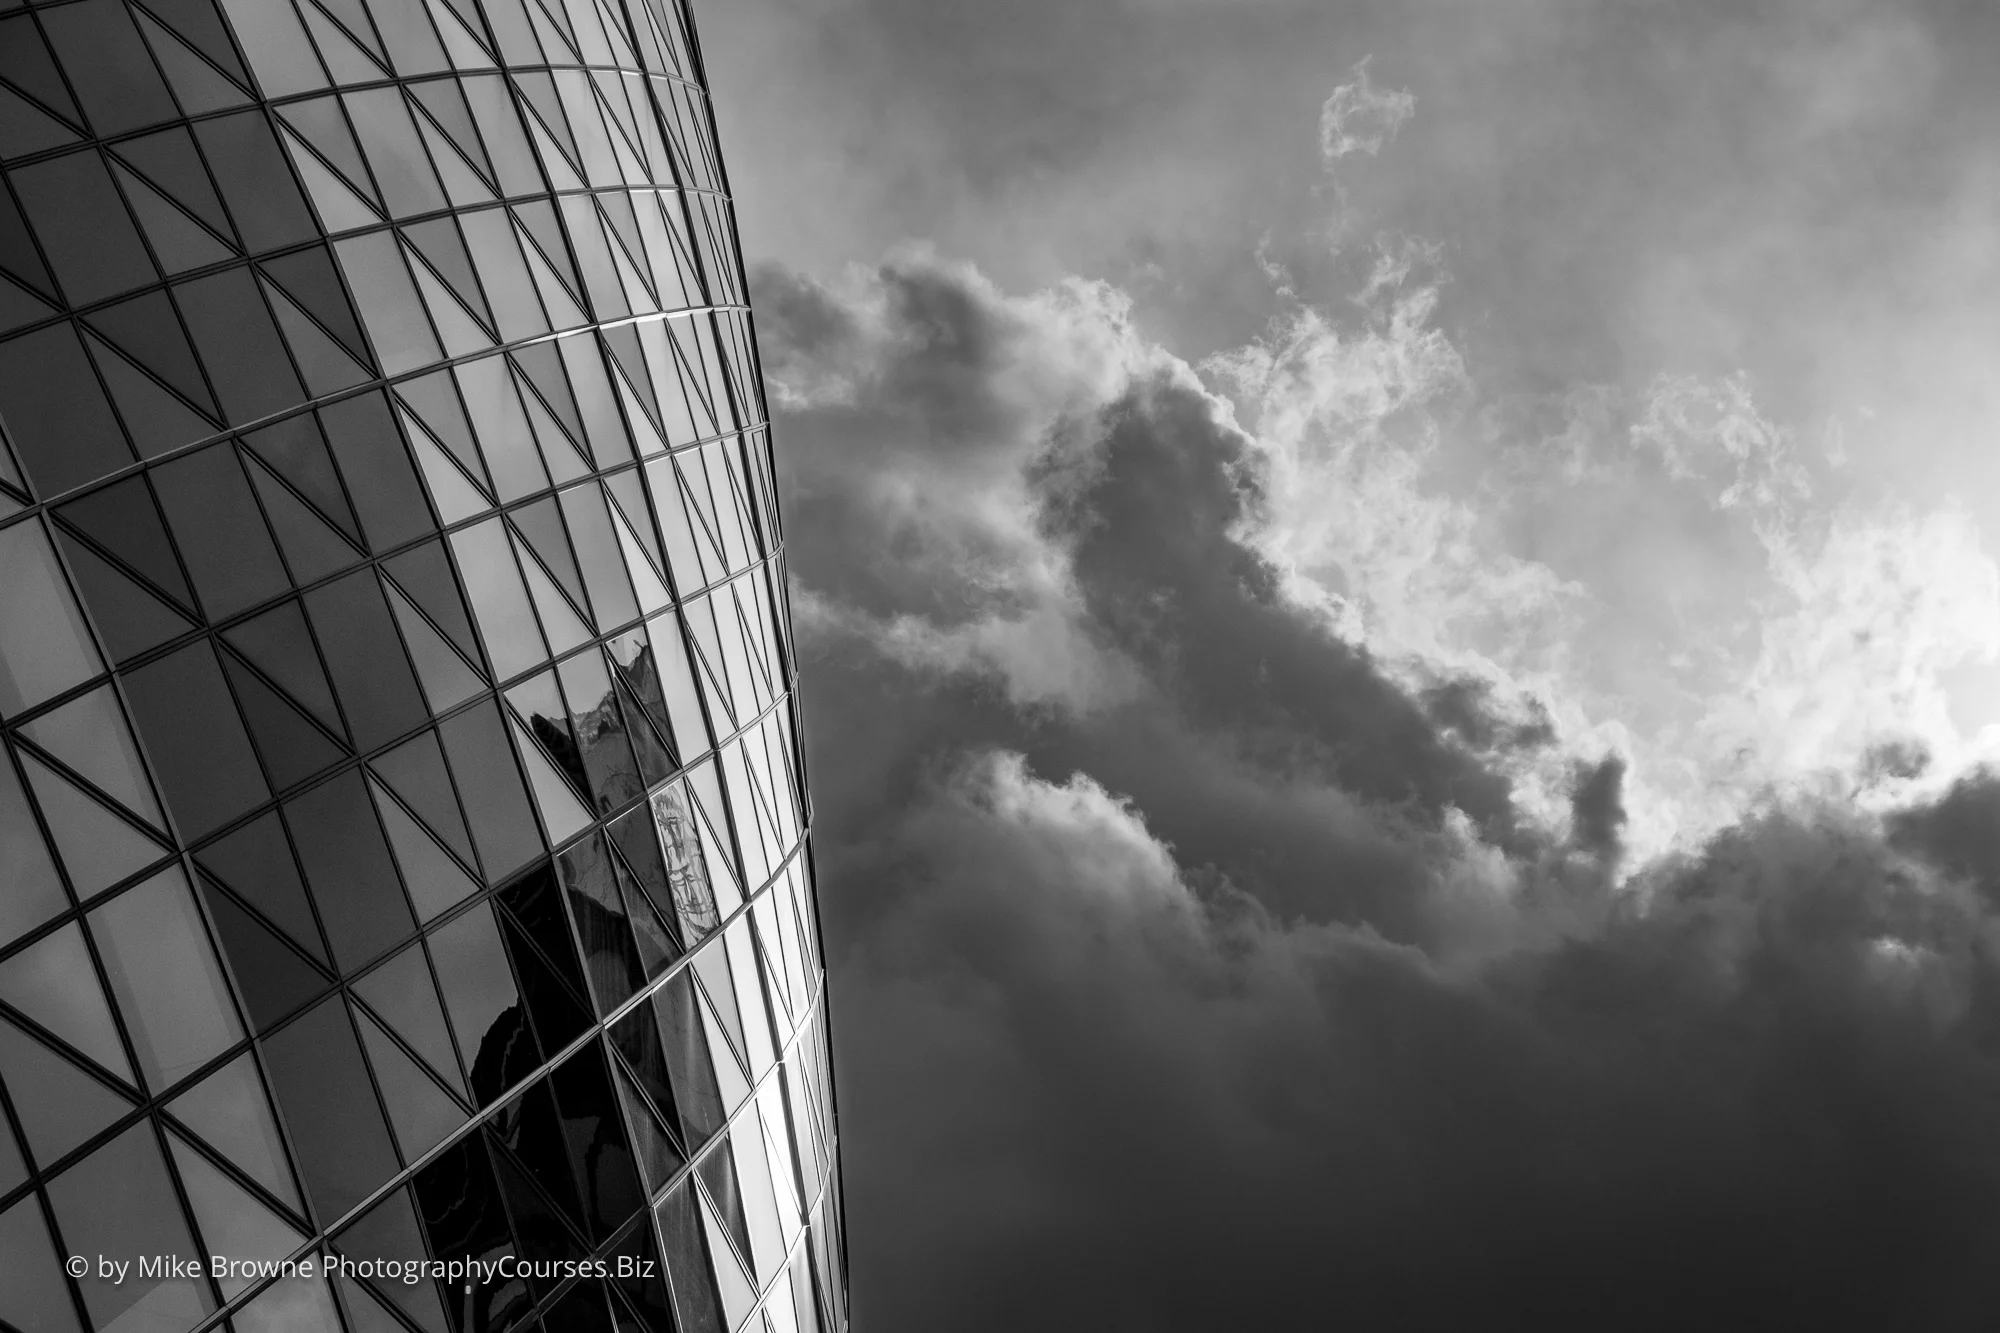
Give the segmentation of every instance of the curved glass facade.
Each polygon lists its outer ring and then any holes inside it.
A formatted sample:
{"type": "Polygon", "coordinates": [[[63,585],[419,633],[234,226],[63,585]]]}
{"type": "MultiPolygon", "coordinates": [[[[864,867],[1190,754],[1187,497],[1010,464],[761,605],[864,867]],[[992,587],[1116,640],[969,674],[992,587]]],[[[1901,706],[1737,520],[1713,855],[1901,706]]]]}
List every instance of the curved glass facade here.
{"type": "Polygon", "coordinates": [[[830,1071],[782,559],[763,403],[730,208],[691,25],[675,0],[0,0],[0,1328],[131,1333],[186,1330],[840,1330],[847,1323],[830,1071]]]}

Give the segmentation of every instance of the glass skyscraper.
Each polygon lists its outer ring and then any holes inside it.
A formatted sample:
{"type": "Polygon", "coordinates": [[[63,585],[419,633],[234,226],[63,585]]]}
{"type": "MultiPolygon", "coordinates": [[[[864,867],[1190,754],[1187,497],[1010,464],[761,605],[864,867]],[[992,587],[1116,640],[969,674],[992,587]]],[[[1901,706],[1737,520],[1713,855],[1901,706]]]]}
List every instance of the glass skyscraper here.
{"type": "Polygon", "coordinates": [[[837,1333],[847,1322],[833,1105],[783,562],[755,347],[697,42],[678,0],[0,0],[0,1241],[0,1329],[101,1333],[542,1329],[837,1333]]]}

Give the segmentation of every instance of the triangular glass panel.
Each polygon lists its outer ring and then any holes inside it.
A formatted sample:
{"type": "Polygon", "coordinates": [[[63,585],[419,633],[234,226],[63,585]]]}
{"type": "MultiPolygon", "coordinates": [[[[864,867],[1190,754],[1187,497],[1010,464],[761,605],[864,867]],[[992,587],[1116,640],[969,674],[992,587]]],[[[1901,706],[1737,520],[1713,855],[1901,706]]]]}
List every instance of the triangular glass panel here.
{"type": "Polygon", "coordinates": [[[455,368],[453,373],[471,413],[472,422],[498,497],[505,503],[548,489],[549,481],[535,446],[513,380],[502,357],[483,357],[455,368]]]}
{"type": "Polygon", "coordinates": [[[551,647],[557,656],[587,641],[593,636],[538,562],[524,552],[521,564],[527,585],[551,647]]]}
{"type": "Polygon", "coordinates": [[[309,315],[332,334],[356,360],[367,363],[367,345],[328,252],[321,246],[261,260],[260,267],[309,315]]]}
{"type": "Polygon", "coordinates": [[[700,523],[688,518],[688,501],[680,485],[677,471],[671,458],[655,458],[646,464],[646,483],[652,492],[652,506],[660,518],[660,534],[666,537],[666,559],[682,596],[690,596],[722,572],[722,564],[700,523]],[[702,538],[696,541],[696,532],[702,532],[702,538]]]}
{"type": "Polygon", "coordinates": [[[648,787],[665,780],[678,765],[664,739],[656,730],[651,714],[643,709],[621,672],[614,677],[614,684],[627,724],[627,730],[641,774],[648,787]]]}
{"type": "Polygon", "coordinates": [[[302,141],[288,131],[284,136],[301,179],[319,214],[323,228],[328,234],[381,225],[382,215],[303,145],[302,141]]]}
{"type": "Polygon", "coordinates": [[[377,803],[384,827],[421,922],[430,921],[477,891],[480,886],[424,831],[415,818],[387,793],[377,790],[377,803]]]}
{"type": "Polygon", "coordinates": [[[62,522],[88,537],[178,603],[191,611],[194,599],[177,560],[174,547],[145,480],[135,476],[63,506],[57,512],[62,522]]]}
{"type": "Polygon", "coordinates": [[[714,761],[710,759],[695,765],[687,773],[689,789],[708,852],[707,861],[720,872],[721,880],[717,887],[718,894],[728,901],[725,914],[743,900],[736,883],[736,861],[729,840],[723,835],[729,830],[714,761]]]}
{"type": "Polygon", "coordinates": [[[55,308],[4,275],[0,273],[0,333],[5,333],[45,318],[55,313],[55,308]]]}
{"type": "Polygon", "coordinates": [[[608,246],[628,303],[636,314],[656,311],[660,308],[649,284],[637,269],[621,244],[615,240],[608,246]]]}
{"type": "Polygon", "coordinates": [[[228,243],[235,236],[206,167],[187,129],[175,127],[116,144],[114,152],[159,190],[168,199],[199,220],[211,232],[228,243]]]}
{"type": "Polygon", "coordinates": [[[630,526],[632,535],[640,541],[650,556],[655,570],[666,570],[666,564],[645,498],[645,488],[638,469],[607,473],[601,477],[607,492],[614,501],[613,509],[622,514],[630,526]]]}
{"type": "Polygon", "coordinates": [[[298,602],[290,601],[224,632],[225,640],[280,686],[294,703],[302,707],[339,737],[344,735],[336,705],[298,602]]]}
{"type": "Polygon", "coordinates": [[[415,1160],[463,1124],[469,1116],[364,1012],[359,1023],[365,1048],[390,1115],[390,1119],[406,1163],[415,1160]]]}
{"type": "Polygon", "coordinates": [[[585,1002],[561,981],[546,959],[528,945],[519,924],[502,914],[503,930],[527,1006],[546,1051],[558,1050],[590,1027],[592,1019],[585,1002]]]}
{"type": "Polygon", "coordinates": [[[456,1073],[457,1063],[424,950],[420,944],[406,949],[353,984],[355,991],[391,1031],[426,1062],[432,1075],[454,1090],[463,1092],[463,1083],[456,1073]]]}
{"type": "Polygon", "coordinates": [[[115,172],[131,205],[166,272],[172,276],[233,258],[233,251],[198,223],[133,173],[116,165],[115,172]]]}
{"type": "Polygon", "coordinates": [[[278,110],[282,121],[330,165],[348,187],[373,207],[377,202],[362,155],[341,109],[339,98],[323,97],[299,102],[287,103],[278,110]]]}
{"type": "Polygon", "coordinates": [[[566,188],[582,188],[580,154],[565,117],[551,76],[546,72],[516,73],[513,82],[530,110],[528,121],[545,158],[553,181],[566,176],[554,188],[559,192],[566,188]]]}
{"type": "Polygon", "coordinates": [[[387,67],[388,59],[370,23],[368,10],[361,0],[317,0],[318,6],[340,26],[346,34],[367,52],[371,58],[387,67]]]}
{"type": "Polygon", "coordinates": [[[0,998],[129,1084],[132,1074],[79,926],[72,922],[0,963],[0,998]]]}
{"type": "Polygon", "coordinates": [[[25,221],[14,202],[11,192],[0,196],[0,268],[47,301],[58,302],[52,278],[40,257],[25,221]]]}
{"type": "Polygon", "coordinates": [[[403,227],[403,234],[422,258],[449,287],[455,296],[489,329],[494,322],[479,287],[470,257],[453,219],[445,217],[403,227]]]}
{"type": "Polygon", "coordinates": [[[558,277],[540,250],[523,236],[522,250],[535,286],[545,308],[552,328],[559,330],[574,328],[589,322],[568,286],[558,277]]]}
{"type": "Polygon", "coordinates": [[[249,86],[250,78],[236,57],[226,29],[211,0],[148,0],[149,7],[175,32],[237,82],[249,86]]]}
{"type": "Polygon", "coordinates": [[[370,82],[388,77],[388,73],[372,54],[365,51],[343,30],[320,12],[317,6],[306,0],[299,5],[299,10],[336,86],[370,82]]]}
{"type": "Polygon", "coordinates": [[[672,605],[673,600],[650,559],[642,549],[620,506],[614,504],[610,508],[613,525],[629,575],[643,613],[649,616],[672,605]]]}
{"type": "Polygon", "coordinates": [[[35,27],[27,23],[10,24],[4,43],[0,41],[0,76],[72,124],[80,126],[85,123],[71,100],[54,60],[35,27]]]}
{"type": "Polygon", "coordinates": [[[678,619],[667,615],[651,623],[647,638],[651,650],[652,688],[648,691],[645,679],[635,677],[637,663],[626,671],[641,696],[650,702],[656,693],[665,704],[666,716],[662,719],[655,713],[676,753],[685,759],[709,748],[709,734],[678,619]]]}
{"type": "Polygon", "coordinates": [[[512,511],[509,516],[515,528],[547,570],[554,575],[573,604],[580,609],[587,606],[580,573],[577,568],[554,499],[543,499],[531,505],[512,511]]]}
{"type": "Polygon", "coordinates": [[[321,772],[339,762],[346,755],[299,711],[230,654],[223,654],[225,667],[275,790],[283,790],[321,772]]]}
{"type": "Polygon", "coordinates": [[[85,898],[115,884],[162,857],[163,849],[51,769],[24,753],[22,759],[30,782],[78,898],[85,898]]]}
{"type": "Polygon", "coordinates": [[[396,391],[406,408],[434,439],[450,452],[463,469],[479,484],[481,490],[491,494],[492,489],[486,478],[476,442],[449,372],[438,371],[398,384],[396,391]]]}
{"type": "Polygon", "coordinates": [[[283,336],[313,397],[322,397],[366,381],[372,377],[344,348],[316,324],[274,284],[266,283],[265,289],[283,336]]]}
{"type": "Polygon", "coordinates": [[[0,948],[70,906],[14,768],[0,756],[0,882],[8,886],[8,892],[0,895],[0,948]]]}
{"type": "Polygon", "coordinates": [[[219,418],[219,414],[203,380],[196,358],[178,321],[173,306],[162,292],[153,292],[94,311],[86,320],[97,332],[208,415],[219,418]]]}
{"type": "Polygon", "coordinates": [[[115,1093],[6,1020],[0,1018],[0,1063],[30,1150],[41,1164],[50,1165],[101,1131],[130,1110],[130,1106],[115,1093]]]}
{"type": "Polygon", "coordinates": [[[85,338],[110,390],[111,395],[143,458],[153,458],[218,432],[216,426],[201,417],[93,336],[85,338]]]}
{"type": "Polygon", "coordinates": [[[632,1129],[633,1142],[649,1191],[660,1189],[685,1162],[685,1158],[618,1062],[613,1061],[614,1077],[632,1129]]]}
{"type": "Polygon", "coordinates": [[[698,548],[703,556],[712,581],[736,566],[724,558],[719,534],[723,531],[706,478],[700,456],[713,445],[675,455],[675,462],[680,478],[682,493],[691,504],[690,513],[695,519],[694,531],[698,548]]]}
{"type": "Polygon", "coordinates": [[[204,876],[201,887],[224,952],[255,1031],[262,1033],[294,1013],[329,988],[332,983],[270,929],[204,876]]]}
{"type": "Polygon", "coordinates": [[[534,390],[559,417],[567,433],[580,449],[585,436],[585,429],[563,369],[561,358],[553,342],[542,342],[514,350],[510,355],[516,366],[524,374],[534,390]]]}
{"type": "Polygon", "coordinates": [[[416,458],[428,484],[433,502],[446,525],[454,524],[492,508],[495,503],[480,492],[453,461],[406,413],[405,422],[416,458]]]}
{"type": "Polygon", "coordinates": [[[721,1024],[712,1006],[704,1000],[697,1004],[711,1059],[712,1069],[718,1096],[725,1115],[732,1112],[749,1096],[750,1086],[736,1056],[731,1050],[721,1024]]]}
{"type": "MultiPolygon", "coordinates": [[[[652,180],[652,171],[640,162],[645,146],[627,91],[636,86],[637,81],[614,70],[599,68],[589,72],[605,121],[612,132],[613,148],[619,159],[620,169],[629,184],[646,185],[652,180]]],[[[595,62],[591,64],[618,63],[615,61],[595,62]]]]}
{"type": "Polygon", "coordinates": [[[113,689],[107,684],[21,726],[21,733],[125,807],[158,829],[164,821],[134,741],[113,689]]]}
{"type": "MultiPolygon", "coordinates": [[[[572,934],[562,906],[562,896],[552,867],[541,867],[499,891],[497,899],[553,968],[574,996],[582,1000],[588,993],[582,969],[577,958],[572,934]]],[[[596,845],[596,839],[590,839],[585,845],[596,845]]]]}
{"type": "Polygon", "coordinates": [[[252,1056],[245,1053],[169,1104],[167,1110],[204,1142],[297,1211],[301,1207],[284,1148],[252,1056]]]}
{"type": "Polygon", "coordinates": [[[485,683],[447,642],[415,609],[392,583],[388,587],[390,604],[414,662],[433,715],[441,714],[485,689],[485,683]]]}
{"type": "Polygon", "coordinates": [[[740,1057],[747,1049],[747,1039],[730,972],[729,960],[722,949],[714,947],[697,951],[693,960],[694,970],[703,990],[728,1032],[731,1047],[740,1057]]]}
{"type": "Polygon", "coordinates": [[[537,0],[522,0],[525,10],[530,17],[537,36],[551,63],[559,65],[580,63],[582,58],[577,51],[574,37],[568,32],[566,23],[559,27],[537,0]]]}
{"type": "Polygon", "coordinates": [[[424,115],[442,131],[462,156],[490,182],[492,174],[468,108],[458,84],[452,80],[433,80],[408,85],[409,90],[424,115]]]}
{"type": "Polygon", "coordinates": [[[253,99],[213,68],[191,48],[139,9],[133,8],[131,12],[138,22],[181,107],[191,115],[247,104],[253,99]]]}
{"type": "Polygon", "coordinates": [[[464,863],[473,864],[472,847],[461,816],[435,733],[426,732],[375,758],[370,764],[378,776],[413,812],[429,833],[453,849],[464,863]]]}
{"type": "Polygon", "coordinates": [[[340,529],[357,548],[361,545],[361,535],[322,435],[310,413],[295,416],[244,437],[251,452],[302,496],[318,514],[340,529]]]}
{"type": "Polygon", "coordinates": [[[636,70],[644,67],[635,52],[620,21],[606,5],[599,3],[598,12],[612,49],[611,63],[623,70],[636,70]]]}
{"type": "Polygon", "coordinates": [[[508,690],[506,696],[511,707],[579,792],[588,790],[588,781],[574,734],[571,730],[554,672],[546,670],[508,690]]]}
{"type": "Polygon", "coordinates": [[[454,67],[460,70],[492,69],[495,64],[479,40],[458,15],[448,7],[431,0],[428,7],[454,67]]]}
{"type": "Polygon", "coordinates": [[[721,648],[709,599],[703,598],[681,608],[694,642],[696,660],[700,663],[708,688],[705,692],[713,708],[719,709],[729,729],[733,731],[738,720],[738,702],[731,699],[726,678],[722,673],[721,648]]]}
{"type": "Polygon", "coordinates": [[[433,125],[427,116],[419,114],[414,119],[453,208],[463,208],[494,201],[496,197],[491,187],[477,170],[467,163],[448,138],[433,125]]]}
{"type": "Polygon", "coordinates": [[[591,818],[585,805],[537,744],[515,720],[512,725],[536,802],[542,813],[552,846],[558,845],[590,825],[591,818]]]}
{"type": "Polygon", "coordinates": [[[628,913],[618,886],[615,860],[599,838],[588,838],[575,844],[560,858],[560,869],[582,950],[591,993],[600,1016],[613,1011],[636,993],[648,979],[634,944],[628,913]]]}
{"type": "Polygon", "coordinates": [[[553,482],[559,486],[587,475],[591,469],[590,464],[566,432],[556,421],[542,401],[532,390],[522,387],[521,398],[544,463],[553,482]]]}
{"type": "Polygon", "coordinates": [[[667,443],[653,417],[643,408],[627,382],[622,370],[612,378],[636,442],[642,457],[661,453],[667,449],[667,443]]]}
{"type": "Polygon", "coordinates": [[[662,430],[666,438],[677,446],[711,433],[713,428],[707,423],[698,424],[690,410],[683,392],[669,328],[678,327],[684,320],[645,321],[636,327],[646,355],[644,366],[633,365],[629,369],[635,380],[642,375],[656,397],[648,399],[656,405],[662,430]]]}
{"type": "Polygon", "coordinates": [[[424,263],[419,262],[409,266],[449,357],[466,356],[494,345],[494,335],[486,331],[424,263]]]}
{"type": "Polygon", "coordinates": [[[195,854],[199,864],[274,922],[312,956],[324,964],[327,960],[301,878],[277,813],[267,812],[195,854]]]}
{"type": "Polygon", "coordinates": [[[725,1229],[706,1195],[700,1195],[701,1212],[722,1306],[730,1328],[736,1328],[750,1315],[756,1304],[756,1287],[747,1276],[732,1242],[726,1238],[725,1229]]]}
{"type": "Polygon", "coordinates": [[[442,544],[434,541],[409,550],[384,562],[383,568],[410,598],[453,642],[467,659],[477,666],[480,662],[478,643],[442,544]]]}
{"type": "Polygon", "coordinates": [[[338,531],[257,462],[247,468],[295,581],[300,586],[321,580],[360,561],[361,555],[338,531]]]}
{"type": "MultiPolygon", "coordinates": [[[[301,1245],[307,1238],[174,1135],[169,1135],[173,1155],[208,1252],[253,1262],[276,1263],[301,1245]]],[[[248,1289],[254,1280],[233,1269],[215,1274],[226,1298],[233,1298],[248,1289]]]]}
{"type": "Polygon", "coordinates": [[[79,137],[76,133],[23,97],[0,84],[0,157],[15,158],[73,142],[79,137]]]}
{"type": "Polygon", "coordinates": [[[602,331],[605,345],[611,352],[613,360],[629,383],[635,387],[645,401],[649,414],[657,421],[659,414],[659,407],[642,349],[638,327],[628,324],[602,331]]]}

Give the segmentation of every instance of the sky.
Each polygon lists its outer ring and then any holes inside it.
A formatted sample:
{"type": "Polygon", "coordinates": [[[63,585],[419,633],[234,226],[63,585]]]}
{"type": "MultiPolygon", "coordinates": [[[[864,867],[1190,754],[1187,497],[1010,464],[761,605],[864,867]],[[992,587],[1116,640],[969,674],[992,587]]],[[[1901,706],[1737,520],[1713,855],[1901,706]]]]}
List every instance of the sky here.
{"type": "Polygon", "coordinates": [[[733,0],[698,15],[751,279],[779,456],[829,969],[856,1328],[1188,1330],[1344,1319],[1357,1327],[1962,1327],[2000,1292],[2000,678],[2000,84],[2000,14],[1987,5],[1856,0],[1431,0],[1333,5],[1266,0],[733,0]]]}

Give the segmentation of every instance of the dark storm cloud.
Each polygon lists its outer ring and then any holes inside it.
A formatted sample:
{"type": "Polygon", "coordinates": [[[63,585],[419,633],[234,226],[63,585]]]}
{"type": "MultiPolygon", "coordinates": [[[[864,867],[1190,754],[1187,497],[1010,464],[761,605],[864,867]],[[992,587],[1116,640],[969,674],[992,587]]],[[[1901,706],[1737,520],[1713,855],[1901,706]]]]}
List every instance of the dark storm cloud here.
{"type": "Polygon", "coordinates": [[[1578,846],[1599,856],[1616,856],[1627,816],[1622,797],[1626,763],[1615,754],[1593,765],[1580,766],[1577,781],[1572,794],[1573,839],[1578,846]]]}
{"type": "Polygon", "coordinates": [[[1993,965],[1996,783],[1978,778],[1881,832],[1865,818],[1794,801],[1612,889],[1624,817],[1621,759],[1578,765],[1568,831],[1544,832],[1512,805],[1506,758],[1553,743],[1546,724],[1508,727],[1476,684],[1449,681],[1416,696],[1284,596],[1275,571],[1236,539],[1260,492],[1256,457],[1191,375],[1138,346],[1100,292],[1040,303],[1006,299],[964,268],[908,257],[836,291],[775,269],[757,275],[762,332],[776,388],[826,902],[857,1319],[880,1330],[1586,1327],[1963,1327],[2000,1299],[2000,980],[1993,965]],[[1058,651],[1076,664],[1052,685],[1031,669],[1058,651]]]}
{"type": "Polygon", "coordinates": [[[1361,931],[1279,924],[1240,898],[1185,889],[1135,841],[1132,816],[1081,783],[1050,789],[1002,763],[979,762],[906,816],[896,835],[912,902],[842,970],[846,1115],[859,1292],[886,1327],[1195,1329],[1302,1320],[1358,1327],[1959,1327],[1999,1293],[1983,1253],[1995,1238],[1996,1077],[1979,1035],[1993,1020],[1991,965],[1966,953],[1981,917],[1960,898],[1899,891],[1877,844],[1804,822],[1748,830],[1655,886],[1655,906],[1474,977],[1454,977],[1361,931]],[[1891,920],[1943,960],[1906,966],[1872,941],[1891,920]]]}
{"type": "MultiPolygon", "coordinates": [[[[1014,747],[1055,772],[1084,768],[1137,801],[1190,864],[1211,864],[1282,911],[1371,924],[1399,939],[1418,931],[1417,890],[1448,810],[1461,811],[1490,842],[1532,854],[1503,779],[1378,671],[1365,650],[1339,641],[1281,596],[1275,570],[1233,537],[1257,501],[1259,482],[1244,440],[1193,381],[1158,365],[1136,365],[1122,383],[1047,386],[1027,408],[1015,386],[1042,330],[959,270],[919,257],[883,269],[870,332],[858,333],[825,290],[775,269],[758,275],[772,373],[781,385],[838,383],[823,402],[789,420],[787,524],[802,584],[852,611],[918,617],[948,629],[983,615],[1003,615],[1032,592],[994,573],[1009,556],[993,533],[1030,536],[1036,557],[1066,563],[1068,607],[1103,660],[1131,668],[1144,683],[1126,700],[1089,709],[997,710],[984,681],[882,680],[883,663],[845,644],[826,664],[866,697],[833,705],[835,735],[876,727],[894,692],[962,695],[961,715],[980,717],[979,740],[1014,747]],[[1009,468],[1023,480],[1017,524],[939,524],[953,493],[992,488],[1009,468]],[[906,485],[928,487],[923,505],[904,508],[906,485]],[[787,368],[811,363],[820,379],[787,376],[787,368]]],[[[901,791],[915,791],[927,757],[957,751],[970,737],[926,708],[927,727],[902,730],[901,791]]],[[[1498,734],[1474,689],[1456,690],[1453,714],[1491,746],[1498,734]]],[[[876,734],[863,747],[896,743],[876,734]]]]}

